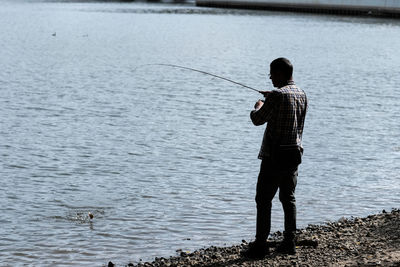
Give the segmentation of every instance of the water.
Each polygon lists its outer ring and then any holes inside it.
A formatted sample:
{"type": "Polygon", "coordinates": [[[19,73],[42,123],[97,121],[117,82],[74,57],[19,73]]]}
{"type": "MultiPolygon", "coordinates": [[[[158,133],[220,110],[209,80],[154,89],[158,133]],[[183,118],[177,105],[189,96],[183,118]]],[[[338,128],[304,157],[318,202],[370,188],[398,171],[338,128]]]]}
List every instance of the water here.
{"type": "MultiPolygon", "coordinates": [[[[295,67],[295,81],[308,93],[310,105],[304,133],[305,154],[297,186],[298,227],[338,219],[343,216],[362,216],[399,206],[400,128],[399,85],[400,45],[400,21],[394,20],[195,8],[191,6],[104,3],[70,3],[4,2],[0,3],[0,151],[1,155],[0,222],[0,266],[15,266],[28,264],[44,266],[65,265],[102,266],[110,260],[120,265],[174,254],[177,249],[192,250],[212,245],[229,245],[253,238],[255,221],[255,184],[260,163],[257,157],[264,127],[254,127],[249,120],[249,111],[260,96],[250,90],[193,72],[163,67],[149,66],[133,70],[141,64],[154,63],[180,64],[209,71],[261,89],[272,89],[267,77],[269,62],[280,55],[291,59],[295,67]],[[88,212],[94,213],[94,220],[89,219],[88,212]]],[[[275,199],[273,211],[273,230],[283,230],[280,202],[275,199]]]]}

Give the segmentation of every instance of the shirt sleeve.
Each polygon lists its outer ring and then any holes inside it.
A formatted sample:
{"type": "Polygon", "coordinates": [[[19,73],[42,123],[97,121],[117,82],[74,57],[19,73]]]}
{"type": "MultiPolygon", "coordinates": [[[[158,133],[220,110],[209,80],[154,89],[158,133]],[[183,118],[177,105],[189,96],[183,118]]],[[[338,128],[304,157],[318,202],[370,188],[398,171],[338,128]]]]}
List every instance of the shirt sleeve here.
{"type": "Polygon", "coordinates": [[[266,98],[263,105],[260,109],[251,111],[250,116],[251,119],[254,125],[258,126],[263,124],[267,122],[272,118],[274,111],[275,110],[279,100],[279,93],[276,91],[272,91],[266,98]]]}

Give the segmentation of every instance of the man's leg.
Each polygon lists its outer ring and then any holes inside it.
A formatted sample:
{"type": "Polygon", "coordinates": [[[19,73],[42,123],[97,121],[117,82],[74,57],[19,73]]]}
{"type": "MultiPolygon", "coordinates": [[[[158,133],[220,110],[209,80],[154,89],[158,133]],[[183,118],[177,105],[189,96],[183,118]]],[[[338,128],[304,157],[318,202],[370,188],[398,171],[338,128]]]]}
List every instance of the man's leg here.
{"type": "Polygon", "coordinates": [[[279,183],[277,181],[274,176],[274,171],[273,166],[269,160],[263,160],[261,164],[260,172],[258,178],[256,196],[257,211],[256,230],[256,241],[261,242],[266,242],[267,239],[270,232],[271,224],[271,215],[272,201],[277,191],[279,183]]]}
{"type": "Polygon", "coordinates": [[[260,172],[258,178],[256,196],[257,211],[256,230],[256,240],[250,243],[248,249],[242,252],[241,251],[242,256],[250,258],[262,258],[268,254],[267,239],[270,231],[271,217],[271,203],[274,196],[278,188],[278,183],[274,182],[273,175],[272,165],[267,160],[263,160],[261,164],[260,172]]]}
{"type": "Polygon", "coordinates": [[[296,221],[296,210],[295,189],[297,182],[297,174],[298,174],[297,170],[282,172],[281,181],[279,185],[280,190],[279,195],[280,200],[282,204],[284,212],[284,225],[285,229],[284,236],[284,241],[280,249],[281,252],[290,253],[295,253],[295,243],[296,221]]]}

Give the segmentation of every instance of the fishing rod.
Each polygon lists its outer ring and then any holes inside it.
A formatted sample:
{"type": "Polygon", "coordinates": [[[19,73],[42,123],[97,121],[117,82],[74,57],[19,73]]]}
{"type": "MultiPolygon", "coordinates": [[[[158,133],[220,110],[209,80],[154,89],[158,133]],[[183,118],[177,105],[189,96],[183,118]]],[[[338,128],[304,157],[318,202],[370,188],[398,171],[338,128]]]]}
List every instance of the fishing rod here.
{"type": "Polygon", "coordinates": [[[243,84],[221,76],[210,73],[205,71],[192,68],[178,65],[172,64],[155,63],[153,64],[147,64],[141,65],[135,68],[134,71],[140,67],[147,66],[164,66],[178,68],[193,71],[197,72],[217,78],[233,83],[246,88],[257,92],[262,94],[266,93],[265,91],[261,91],[251,87],[243,84]]]}

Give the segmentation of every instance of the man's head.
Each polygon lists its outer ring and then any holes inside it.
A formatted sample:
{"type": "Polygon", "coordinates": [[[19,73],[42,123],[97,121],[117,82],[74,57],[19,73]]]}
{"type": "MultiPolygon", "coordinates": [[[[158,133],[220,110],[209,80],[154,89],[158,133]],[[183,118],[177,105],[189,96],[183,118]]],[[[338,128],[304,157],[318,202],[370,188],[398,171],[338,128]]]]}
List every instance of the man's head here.
{"type": "Polygon", "coordinates": [[[293,67],[291,63],[288,59],[284,58],[278,58],[274,60],[273,60],[270,65],[270,78],[272,81],[274,87],[279,87],[277,88],[284,86],[288,84],[289,83],[287,82],[292,80],[293,67]]]}

